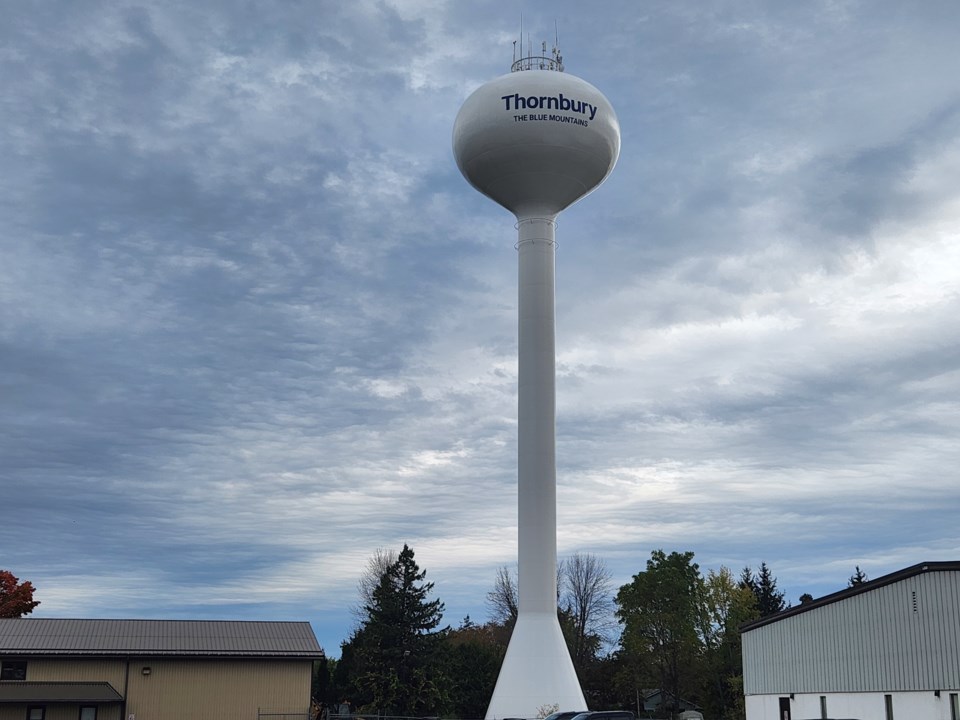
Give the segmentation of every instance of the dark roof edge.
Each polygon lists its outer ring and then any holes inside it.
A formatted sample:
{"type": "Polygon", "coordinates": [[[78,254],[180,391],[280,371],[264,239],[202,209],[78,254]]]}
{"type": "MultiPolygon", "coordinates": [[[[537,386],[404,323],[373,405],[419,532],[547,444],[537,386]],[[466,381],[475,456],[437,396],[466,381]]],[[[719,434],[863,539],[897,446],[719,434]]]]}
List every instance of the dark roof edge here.
{"type": "Polygon", "coordinates": [[[741,634],[769,624],[873,590],[928,572],[960,571],[960,561],[941,561],[939,562],[923,562],[880,577],[855,586],[846,588],[806,603],[794,606],[773,615],[746,623],[740,627],[741,634]]]}
{"type": "Polygon", "coordinates": [[[132,618],[110,617],[40,617],[32,616],[17,618],[3,618],[10,619],[37,621],[75,622],[144,623],[158,623],[171,624],[176,623],[209,624],[290,625],[311,625],[310,621],[300,620],[256,620],[234,619],[210,619],[158,618],[132,618]]]}
{"type": "Polygon", "coordinates": [[[325,659],[326,655],[322,648],[318,651],[222,651],[146,650],[134,649],[112,650],[96,649],[92,650],[55,648],[51,649],[8,649],[0,648],[0,657],[14,657],[25,658],[76,657],[109,659],[126,658],[203,659],[221,659],[252,660],[267,659],[290,660],[325,659]]]}

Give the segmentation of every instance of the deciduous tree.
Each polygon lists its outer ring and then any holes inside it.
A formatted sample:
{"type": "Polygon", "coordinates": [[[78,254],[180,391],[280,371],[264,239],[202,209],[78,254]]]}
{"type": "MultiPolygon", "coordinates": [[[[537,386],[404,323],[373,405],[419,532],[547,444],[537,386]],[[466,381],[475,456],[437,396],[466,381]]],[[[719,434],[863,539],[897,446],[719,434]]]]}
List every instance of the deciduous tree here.
{"type": "Polygon", "coordinates": [[[444,660],[450,682],[453,717],[462,718],[481,718],[485,714],[494,690],[506,647],[500,640],[501,626],[490,623],[480,625],[474,624],[467,616],[457,629],[451,631],[445,639],[444,660]]]}
{"type": "Polygon", "coordinates": [[[704,651],[705,704],[711,715],[719,718],[742,717],[740,710],[742,691],[741,625],[758,617],[757,602],[753,592],[735,581],[729,569],[722,567],[717,571],[710,571],[704,581],[701,605],[700,630],[704,651]]]}
{"type": "Polygon", "coordinates": [[[34,588],[31,582],[27,581],[22,582],[8,570],[0,570],[0,618],[18,618],[31,613],[40,602],[33,600],[34,588]]]}
{"type": "Polygon", "coordinates": [[[359,600],[358,605],[354,607],[353,613],[361,622],[365,617],[365,607],[372,602],[375,589],[379,586],[382,577],[397,560],[397,551],[377,548],[373,555],[368,559],[365,567],[358,581],[357,587],[359,600]]]}
{"type": "Polygon", "coordinates": [[[560,565],[561,591],[561,606],[569,618],[572,626],[571,653],[573,661],[578,670],[582,670],[591,661],[595,659],[601,646],[608,641],[615,625],[613,614],[612,575],[601,558],[591,554],[575,553],[560,565]]]}
{"type": "Polygon", "coordinates": [[[486,600],[490,613],[490,619],[494,622],[511,629],[516,621],[518,611],[519,601],[517,582],[514,575],[507,566],[498,568],[493,588],[487,593],[486,600]]]}
{"type": "Polygon", "coordinates": [[[632,657],[642,669],[650,670],[660,689],[675,702],[696,692],[701,647],[698,632],[702,580],[692,552],[665,554],[661,549],[652,553],[645,571],[635,574],[631,583],[621,587],[616,597],[617,615],[623,624],[621,643],[624,654],[632,657]]]}

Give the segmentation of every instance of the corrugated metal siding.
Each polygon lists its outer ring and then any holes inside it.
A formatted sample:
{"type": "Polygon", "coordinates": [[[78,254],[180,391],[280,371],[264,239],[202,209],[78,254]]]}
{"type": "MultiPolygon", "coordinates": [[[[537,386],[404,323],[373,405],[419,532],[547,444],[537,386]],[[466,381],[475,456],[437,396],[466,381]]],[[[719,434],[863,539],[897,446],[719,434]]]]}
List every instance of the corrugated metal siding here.
{"type": "MultiPolygon", "coordinates": [[[[212,660],[190,659],[176,660],[155,657],[131,660],[127,693],[127,712],[140,720],[255,720],[258,709],[306,714],[309,709],[312,668],[312,660],[212,660]],[[142,675],[142,667],[150,667],[150,675],[142,675]]],[[[122,694],[124,689],[125,663],[120,661],[68,660],[60,661],[28,660],[28,675],[33,679],[56,680],[107,680],[122,694]]],[[[74,704],[59,706],[51,704],[47,706],[47,720],[77,720],[79,707],[74,704]]],[[[23,720],[26,716],[26,704],[0,705],[0,720],[23,720]]],[[[100,706],[97,720],[120,720],[120,706],[100,706]]]]}
{"type": "Polygon", "coordinates": [[[746,694],[933,690],[960,687],[960,571],[925,573],[749,630],[743,634],[744,690],[746,694]]]}
{"type": "Polygon", "coordinates": [[[136,715],[137,720],[236,720],[246,718],[255,719],[258,708],[305,714],[309,709],[312,661],[253,661],[155,660],[131,665],[127,712],[136,715]],[[147,663],[151,668],[151,674],[145,677],[139,670],[147,663]]]}
{"type": "Polygon", "coordinates": [[[101,659],[73,659],[69,660],[39,659],[28,659],[27,664],[27,681],[95,682],[99,681],[108,682],[115,689],[122,694],[124,689],[125,665],[123,660],[101,659]]]}

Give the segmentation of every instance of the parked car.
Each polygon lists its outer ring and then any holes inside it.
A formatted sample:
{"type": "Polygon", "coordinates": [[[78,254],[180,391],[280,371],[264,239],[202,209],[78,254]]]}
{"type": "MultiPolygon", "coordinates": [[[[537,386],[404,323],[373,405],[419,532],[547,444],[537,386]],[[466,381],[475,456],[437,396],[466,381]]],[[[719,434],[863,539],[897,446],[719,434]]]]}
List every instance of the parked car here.
{"type": "Polygon", "coordinates": [[[572,720],[575,716],[583,714],[588,711],[578,710],[576,711],[561,711],[553,713],[544,718],[544,720],[572,720]]]}
{"type": "Polygon", "coordinates": [[[607,711],[596,711],[584,712],[574,716],[571,720],[636,720],[636,716],[632,711],[616,710],[609,710],[607,711]]]}

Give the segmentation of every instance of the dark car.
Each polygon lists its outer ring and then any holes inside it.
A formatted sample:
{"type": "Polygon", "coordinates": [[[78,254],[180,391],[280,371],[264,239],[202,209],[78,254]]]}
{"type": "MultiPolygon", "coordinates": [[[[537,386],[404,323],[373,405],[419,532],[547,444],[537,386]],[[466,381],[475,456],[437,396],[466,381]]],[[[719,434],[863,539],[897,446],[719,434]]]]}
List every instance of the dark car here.
{"type": "Polygon", "coordinates": [[[553,713],[545,717],[543,720],[572,720],[575,716],[587,713],[587,711],[581,710],[575,711],[561,711],[553,713]]]}
{"type": "Polygon", "coordinates": [[[584,712],[574,716],[571,720],[636,720],[635,714],[631,711],[617,710],[609,710],[607,711],[598,711],[584,712]]]}
{"type": "Polygon", "coordinates": [[[578,715],[584,714],[588,711],[578,710],[576,711],[562,711],[553,713],[545,717],[543,720],[570,720],[578,715]]]}

